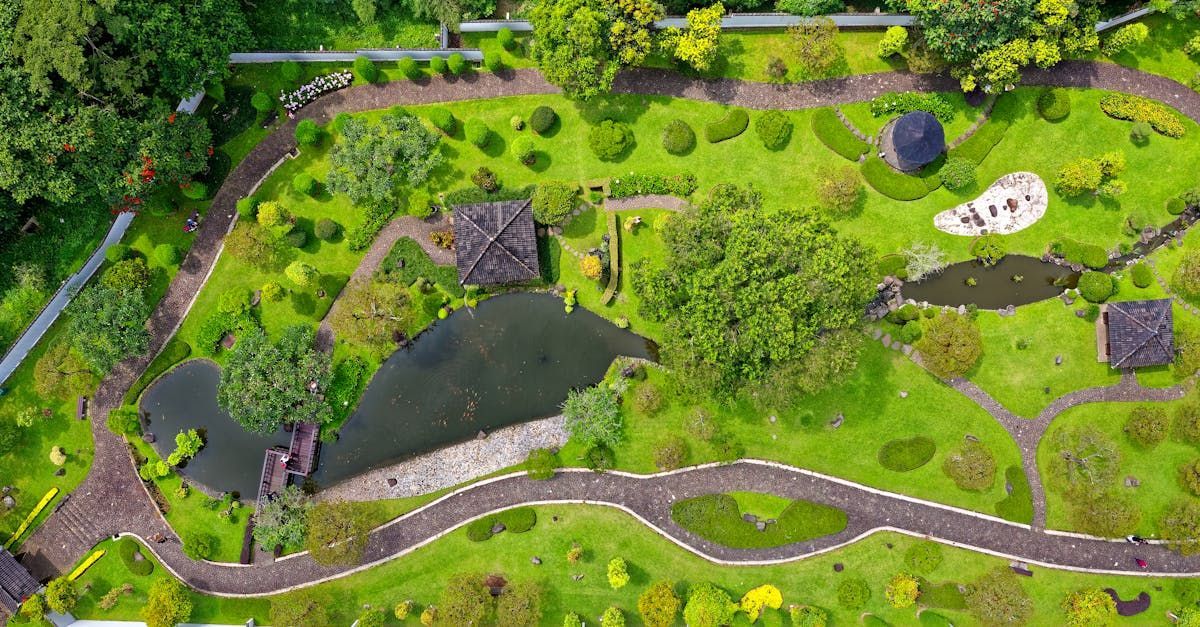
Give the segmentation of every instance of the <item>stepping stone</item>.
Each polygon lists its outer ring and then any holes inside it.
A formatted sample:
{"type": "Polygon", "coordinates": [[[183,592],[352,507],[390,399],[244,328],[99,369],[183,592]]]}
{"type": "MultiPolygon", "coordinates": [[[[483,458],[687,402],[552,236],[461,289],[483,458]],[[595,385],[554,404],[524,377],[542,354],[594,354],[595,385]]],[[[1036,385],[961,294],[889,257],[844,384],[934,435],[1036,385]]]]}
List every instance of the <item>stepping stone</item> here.
{"type": "Polygon", "coordinates": [[[898,340],[893,342],[889,347],[893,350],[899,351],[902,347],[902,343],[898,340]]]}
{"type": "Polygon", "coordinates": [[[904,355],[908,356],[912,354],[914,347],[909,344],[905,344],[901,350],[904,355]]]}
{"type": "Polygon", "coordinates": [[[901,390],[899,393],[899,397],[903,399],[908,397],[909,393],[905,390],[901,390]]]}
{"type": "Polygon", "coordinates": [[[890,334],[883,334],[880,340],[884,346],[889,346],[892,341],[890,334]]]}
{"type": "Polygon", "coordinates": [[[875,328],[877,329],[873,329],[872,334],[873,339],[879,340],[883,333],[881,329],[875,328]]]}

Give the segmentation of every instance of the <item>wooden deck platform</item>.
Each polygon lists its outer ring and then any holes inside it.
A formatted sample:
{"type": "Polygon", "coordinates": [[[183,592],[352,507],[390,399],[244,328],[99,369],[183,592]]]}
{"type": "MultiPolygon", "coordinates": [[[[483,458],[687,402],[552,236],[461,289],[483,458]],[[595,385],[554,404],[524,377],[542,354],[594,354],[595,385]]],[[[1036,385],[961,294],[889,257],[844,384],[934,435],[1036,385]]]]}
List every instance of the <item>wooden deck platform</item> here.
{"type": "Polygon", "coordinates": [[[288,453],[287,472],[304,476],[308,476],[315,470],[320,444],[320,426],[313,423],[301,422],[295,424],[292,435],[288,453]]]}
{"type": "Polygon", "coordinates": [[[288,481],[287,462],[287,452],[276,448],[266,449],[257,499],[258,506],[261,507],[269,497],[277,493],[285,487],[288,481]]]}

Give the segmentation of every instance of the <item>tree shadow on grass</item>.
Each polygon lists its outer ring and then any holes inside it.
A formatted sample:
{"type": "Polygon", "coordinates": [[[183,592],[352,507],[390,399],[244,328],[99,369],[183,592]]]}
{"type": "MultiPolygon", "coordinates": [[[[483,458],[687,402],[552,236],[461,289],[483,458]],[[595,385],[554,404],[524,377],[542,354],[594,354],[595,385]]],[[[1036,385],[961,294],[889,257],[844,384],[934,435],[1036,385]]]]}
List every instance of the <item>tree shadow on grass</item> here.
{"type": "Polygon", "coordinates": [[[535,162],[528,167],[535,172],[544,173],[550,166],[552,162],[552,157],[548,152],[539,150],[535,152],[535,162]]]}

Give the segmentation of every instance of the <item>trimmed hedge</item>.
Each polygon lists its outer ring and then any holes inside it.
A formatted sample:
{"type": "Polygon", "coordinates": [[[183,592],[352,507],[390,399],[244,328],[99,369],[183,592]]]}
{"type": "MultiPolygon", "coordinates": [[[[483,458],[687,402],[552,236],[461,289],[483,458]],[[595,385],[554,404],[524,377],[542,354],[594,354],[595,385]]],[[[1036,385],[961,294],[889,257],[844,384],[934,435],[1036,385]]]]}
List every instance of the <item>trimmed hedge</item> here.
{"type": "Polygon", "coordinates": [[[686,198],[697,190],[697,182],[695,176],[691,174],[665,175],[629,174],[613,180],[610,184],[610,197],[615,199],[639,195],[671,195],[686,198]]]}
{"type": "Polygon", "coordinates": [[[924,436],[916,436],[908,439],[895,439],[884,444],[880,449],[877,456],[878,461],[884,468],[897,472],[908,472],[921,467],[931,460],[936,450],[936,443],[931,439],[924,436]]]}
{"type": "Polygon", "coordinates": [[[1103,272],[1093,271],[1086,271],[1080,277],[1077,286],[1082,297],[1088,301],[1094,303],[1101,303],[1108,299],[1113,293],[1113,283],[1111,277],[1103,272]]]}
{"type": "Polygon", "coordinates": [[[154,566],[152,561],[147,558],[139,560],[135,558],[140,552],[140,548],[137,542],[128,537],[124,537],[116,543],[117,552],[125,566],[131,574],[138,576],[148,576],[153,570],[154,566]]]}
{"type": "Polygon", "coordinates": [[[870,155],[862,166],[862,174],[869,185],[880,193],[895,200],[904,201],[911,201],[925,197],[930,191],[925,182],[921,178],[904,174],[897,171],[876,155],[870,155]]]}
{"type": "Polygon", "coordinates": [[[996,511],[999,516],[1010,521],[1025,524],[1031,523],[1033,519],[1033,507],[1031,489],[1023,469],[1019,466],[1009,466],[1005,472],[1005,480],[1012,488],[1012,492],[996,504],[996,511]]]}
{"type": "Polygon", "coordinates": [[[480,542],[488,540],[494,535],[491,530],[498,522],[505,526],[504,531],[515,533],[523,533],[529,531],[536,523],[536,511],[530,507],[518,507],[507,510],[475,520],[467,526],[467,537],[474,542],[480,542]]]}
{"type": "Polygon", "coordinates": [[[549,106],[542,105],[535,108],[529,118],[529,126],[533,132],[540,135],[545,133],[553,127],[558,118],[556,112],[549,106]]]}
{"type": "Polygon", "coordinates": [[[993,117],[979,128],[971,137],[955,148],[949,151],[949,157],[954,158],[963,158],[981,164],[995,146],[1000,142],[1010,125],[1009,121],[993,117]]]}
{"type": "Polygon", "coordinates": [[[1043,91],[1039,96],[1037,102],[1038,111],[1046,121],[1057,121],[1065,118],[1069,115],[1071,108],[1070,94],[1066,89],[1058,88],[1050,88],[1043,91]]]}
{"type": "Polygon", "coordinates": [[[824,145],[843,157],[852,161],[858,161],[860,157],[870,149],[869,144],[855,136],[841,121],[833,109],[829,108],[823,108],[815,111],[812,117],[811,125],[814,133],[824,145]]]}
{"type": "Polygon", "coordinates": [[[442,107],[436,107],[428,111],[428,117],[431,123],[445,135],[451,135],[457,130],[457,120],[449,109],[442,107]]]}
{"type": "Polygon", "coordinates": [[[1149,266],[1140,262],[1131,268],[1131,275],[1132,281],[1136,287],[1144,289],[1150,286],[1153,282],[1153,273],[1149,266]]]}
{"type": "Polygon", "coordinates": [[[736,137],[745,131],[749,123],[748,113],[743,109],[730,109],[722,119],[706,125],[705,130],[706,140],[710,143],[718,143],[736,137]]]}
{"type": "Polygon", "coordinates": [[[675,155],[681,155],[685,154],[693,148],[695,144],[695,133],[687,123],[679,119],[675,119],[668,123],[664,128],[662,136],[662,146],[669,153],[675,155]]]}
{"type": "Polygon", "coordinates": [[[1107,266],[1108,262],[1107,252],[1099,245],[1082,243],[1068,238],[1064,238],[1053,243],[1052,250],[1070,263],[1083,265],[1096,270],[1102,269],[1107,266]]]}
{"type": "Polygon", "coordinates": [[[743,520],[736,500],[729,494],[711,494],[677,501],[672,506],[672,519],[686,529],[710,541],[733,548],[763,548],[780,546],[840,532],[846,527],[847,517],[843,510],[802,500],[794,500],[782,512],[776,522],[767,526],[766,530],[759,532],[755,526],[743,520]]]}
{"type": "Polygon", "coordinates": [[[1169,107],[1159,102],[1138,96],[1121,93],[1108,93],[1100,98],[1100,108],[1107,115],[1117,119],[1149,123],[1155,131],[1167,137],[1180,138],[1185,134],[1186,130],[1178,115],[1169,107]]]}

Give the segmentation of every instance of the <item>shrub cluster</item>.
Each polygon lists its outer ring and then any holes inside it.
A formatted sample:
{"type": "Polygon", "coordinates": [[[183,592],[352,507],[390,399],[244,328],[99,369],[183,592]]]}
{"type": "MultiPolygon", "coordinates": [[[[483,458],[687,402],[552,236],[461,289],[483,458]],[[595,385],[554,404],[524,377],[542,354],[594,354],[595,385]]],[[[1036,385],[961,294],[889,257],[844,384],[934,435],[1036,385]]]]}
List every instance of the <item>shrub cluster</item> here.
{"type": "Polygon", "coordinates": [[[540,135],[545,133],[550,130],[558,119],[556,112],[549,106],[542,105],[534,109],[529,118],[529,123],[531,130],[535,133],[540,135]]]}
{"type": "Polygon", "coordinates": [[[312,120],[306,119],[300,121],[296,127],[294,133],[297,143],[303,146],[312,145],[320,141],[323,134],[322,128],[312,120]]]}
{"type": "Polygon", "coordinates": [[[1082,297],[1088,301],[1094,303],[1101,303],[1108,299],[1113,293],[1113,282],[1110,276],[1102,272],[1094,271],[1086,271],[1080,277],[1077,286],[1082,297]]]}
{"type": "Polygon", "coordinates": [[[328,218],[322,218],[314,225],[314,234],[319,240],[327,241],[335,237],[340,230],[340,226],[334,221],[328,218]]]}
{"type": "Polygon", "coordinates": [[[736,137],[745,131],[749,123],[748,113],[743,109],[730,109],[722,119],[706,125],[705,130],[706,140],[710,143],[716,143],[736,137]]]}
{"type": "Polygon", "coordinates": [[[610,198],[621,198],[639,195],[670,195],[685,198],[694,193],[697,188],[697,182],[695,176],[691,174],[661,175],[644,174],[629,174],[613,180],[610,185],[610,198]]]}
{"type": "Polygon", "coordinates": [[[755,130],[760,139],[768,150],[777,150],[783,148],[787,143],[792,133],[792,124],[789,118],[782,112],[773,110],[765,112],[758,116],[755,122],[755,130]]]}
{"type": "Polygon", "coordinates": [[[823,144],[841,156],[852,161],[858,161],[860,157],[871,148],[868,144],[854,135],[841,121],[834,110],[830,108],[822,108],[814,112],[811,123],[813,132],[823,144]]]}
{"type": "Polygon", "coordinates": [[[946,97],[937,93],[901,92],[888,92],[871,100],[870,107],[872,115],[876,117],[905,114],[914,111],[926,111],[944,123],[954,118],[954,108],[946,97]]]}
{"type": "Polygon", "coordinates": [[[457,128],[457,121],[453,114],[450,110],[443,107],[436,107],[428,111],[428,116],[431,123],[443,133],[446,135],[452,135],[457,128]]]}
{"type": "Polygon", "coordinates": [[[1069,238],[1065,238],[1055,241],[1051,250],[1060,256],[1068,262],[1074,264],[1081,264],[1089,268],[1098,270],[1108,266],[1108,256],[1103,247],[1095,244],[1085,244],[1069,238]]]}
{"type": "Polygon", "coordinates": [[[578,186],[572,183],[550,180],[538,185],[532,196],[532,210],[535,221],[540,224],[556,225],[561,223],[577,205],[577,198],[578,186]]]}
{"type": "Polygon", "coordinates": [[[1066,89],[1060,88],[1051,88],[1043,91],[1039,96],[1037,102],[1038,111],[1045,120],[1052,121],[1057,121],[1065,118],[1069,115],[1071,108],[1070,94],[1066,89]]]}
{"type": "Polygon", "coordinates": [[[943,462],[943,472],[951,478],[960,489],[977,491],[989,489],[993,485],[996,468],[995,460],[990,450],[981,443],[973,441],[968,441],[959,448],[948,455],[943,462]]]}
{"type": "Polygon", "coordinates": [[[1169,429],[1169,419],[1165,410],[1158,407],[1138,407],[1131,412],[1125,424],[1124,430],[1130,440],[1139,446],[1148,449],[1152,449],[1165,440],[1169,429]]]}
{"type": "Polygon", "coordinates": [[[1149,266],[1140,262],[1131,268],[1131,275],[1132,281],[1136,287],[1145,289],[1153,283],[1153,273],[1149,266]]]}
{"type": "Polygon", "coordinates": [[[467,535],[470,540],[477,542],[485,541],[493,536],[492,530],[498,523],[504,525],[504,531],[515,533],[523,533],[531,529],[536,523],[536,511],[530,507],[517,507],[478,519],[467,526],[467,535]]]}
{"type": "Polygon", "coordinates": [[[977,163],[961,157],[953,157],[946,160],[938,171],[938,177],[944,187],[949,190],[963,189],[976,183],[975,171],[977,163]]]}
{"type": "Polygon", "coordinates": [[[949,153],[951,158],[958,157],[980,164],[1003,137],[1010,125],[1010,121],[992,117],[970,137],[949,153]]]}
{"type": "Polygon", "coordinates": [[[632,130],[626,124],[610,119],[606,119],[589,129],[588,144],[593,153],[602,160],[613,160],[618,158],[632,146],[634,141],[632,130]]]}
{"type": "Polygon", "coordinates": [[[1149,123],[1156,132],[1169,137],[1178,138],[1185,134],[1185,128],[1178,115],[1165,105],[1143,97],[1122,93],[1106,93],[1100,100],[1100,107],[1106,115],[1118,119],[1149,123]]]}
{"type": "Polygon", "coordinates": [[[676,119],[668,123],[664,129],[662,136],[662,144],[664,149],[669,153],[675,155],[681,155],[685,154],[693,148],[695,144],[695,133],[689,125],[682,120],[676,119]]]}

